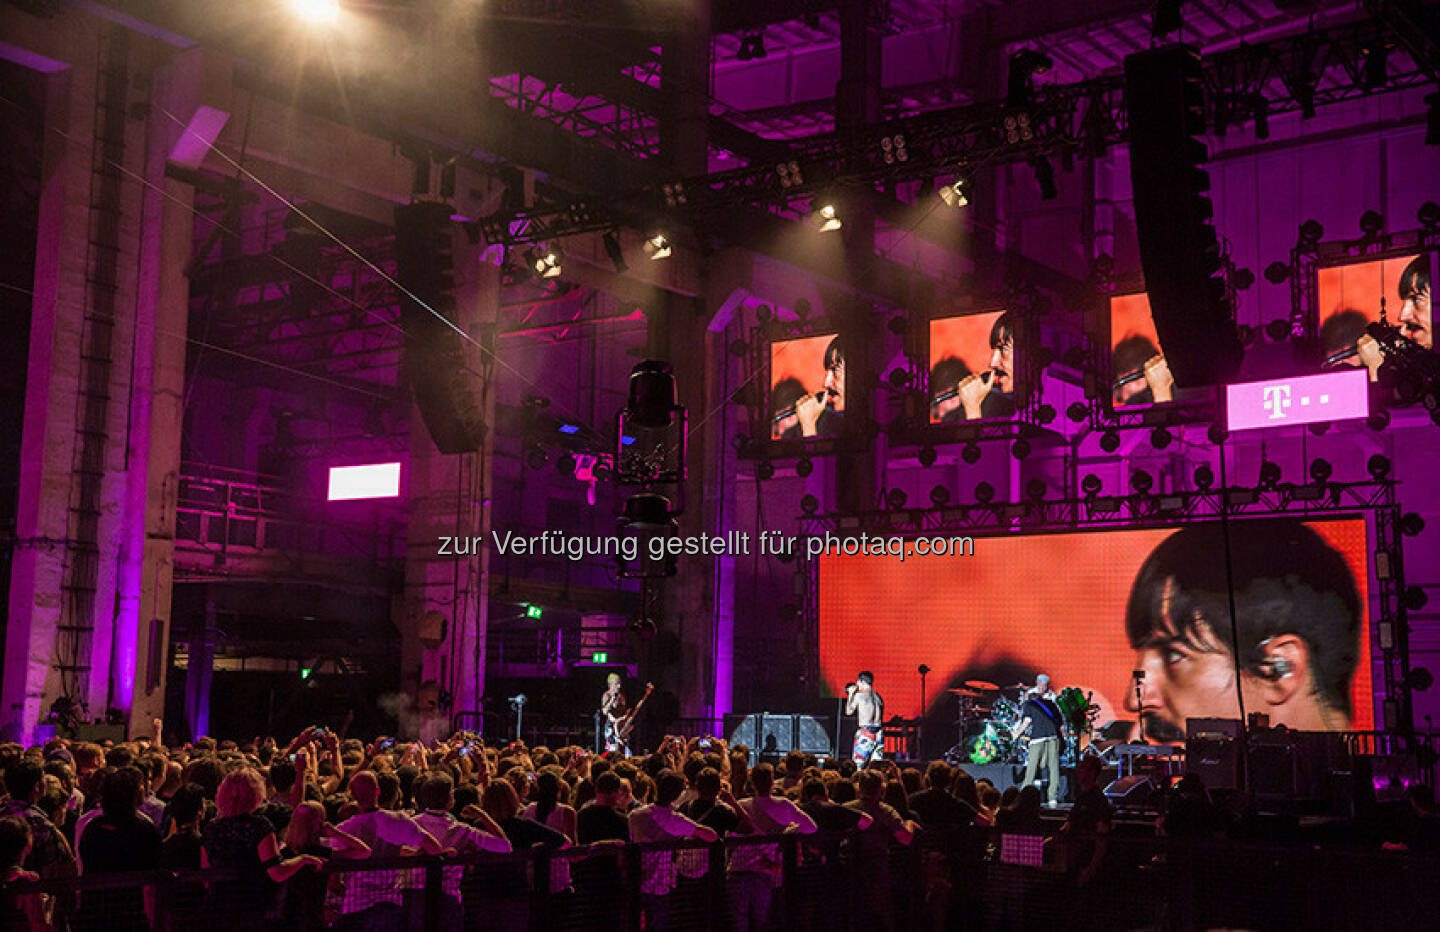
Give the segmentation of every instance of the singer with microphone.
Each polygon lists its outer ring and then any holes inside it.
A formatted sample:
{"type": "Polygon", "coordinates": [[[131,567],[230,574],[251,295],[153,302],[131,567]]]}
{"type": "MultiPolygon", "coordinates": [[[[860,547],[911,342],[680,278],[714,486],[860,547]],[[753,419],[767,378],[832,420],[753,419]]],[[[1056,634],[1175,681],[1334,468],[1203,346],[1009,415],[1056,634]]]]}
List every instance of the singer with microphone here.
{"type": "Polygon", "coordinates": [[[857,676],[857,682],[848,683],[845,688],[847,700],[845,710],[846,715],[857,715],[858,719],[853,745],[852,758],[858,767],[863,767],[870,761],[883,759],[883,733],[881,725],[883,719],[884,705],[882,697],[874,688],[873,674],[869,671],[862,671],[857,676]]]}
{"type": "Polygon", "coordinates": [[[821,390],[809,393],[799,379],[791,377],[776,383],[771,392],[772,424],[772,439],[787,439],[837,436],[841,431],[845,406],[845,360],[840,338],[837,334],[827,346],[822,359],[824,374],[821,390]]]}

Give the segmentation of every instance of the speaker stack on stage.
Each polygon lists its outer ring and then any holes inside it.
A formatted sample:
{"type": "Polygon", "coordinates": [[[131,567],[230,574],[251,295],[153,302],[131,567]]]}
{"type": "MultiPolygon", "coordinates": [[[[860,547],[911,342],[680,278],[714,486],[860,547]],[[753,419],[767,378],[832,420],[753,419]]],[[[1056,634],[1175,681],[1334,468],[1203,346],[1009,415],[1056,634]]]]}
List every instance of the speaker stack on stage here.
{"type": "Polygon", "coordinates": [[[832,736],[824,721],[817,716],[800,713],[776,713],[763,712],[750,714],[734,714],[725,716],[725,731],[730,745],[743,744],[751,749],[756,762],[775,762],[793,750],[824,757],[830,755],[833,749],[832,736]]]}

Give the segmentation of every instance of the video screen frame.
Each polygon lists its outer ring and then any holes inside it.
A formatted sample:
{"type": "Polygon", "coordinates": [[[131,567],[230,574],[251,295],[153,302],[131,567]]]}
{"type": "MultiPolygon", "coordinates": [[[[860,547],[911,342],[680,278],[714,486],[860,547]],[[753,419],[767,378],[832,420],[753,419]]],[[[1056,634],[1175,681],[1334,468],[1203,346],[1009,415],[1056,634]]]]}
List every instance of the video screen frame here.
{"type": "Polygon", "coordinates": [[[996,299],[958,310],[948,309],[933,312],[924,317],[924,331],[920,357],[923,361],[924,406],[919,418],[922,438],[933,442],[968,438],[989,426],[998,426],[1025,421],[1034,398],[1037,378],[1035,330],[1022,312],[996,299]],[[1009,370],[1006,375],[1013,386],[1007,401],[994,402],[1002,413],[991,413],[985,409],[992,397],[1004,397],[1003,382],[990,381],[990,390],[978,400],[978,417],[966,416],[966,408],[976,412],[976,401],[967,401],[960,392],[964,384],[985,384],[984,372],[996,370],[981,367],[981,359],[988,368],[1000,354],[1003,367],[1003,348],[992,343],[999,326],[1002,340],[1005,330],[1009,332],[1009,370]],[[936,359],[935,327],[948,321],[970,321],[978,318],[988,318],[988,325],[976,325],[977,340],[983,338],[986,345],[964,355],[949,354],[936,359]],[[947,385],[937,394],[934,382],[937,366],[953,358],[959,362],[954,386],[947,385]]]}
{"type": "Polygon", "coordinates": [[[752,409],[749,456],[768,458],[822,455],[857,447],[859,434],[857,427],[869,405],[863,379],[856,376],[845,359],[843,329],[824,317],[762,331],[752,344],[752,371],[757,373],[760,400],[752,409]],[[813,358],[814,365],[801,364],[804,372],[777,370],[776,347],[806,341],[805,356],[813,358]],[[788,422],[777,422],[775,388],[789,378],[799,379],[799,387],[786,386],[794,398],[785,398],[788,422]],[[811,415],[819,407],[813,434],[807,436],[795,407],[807,396],[815,400],[811,415]],[[839,355],[839,385],[835,384],[835,367],[824,366],[832,343],[839,355]],[[816,396],[839,388],[840,409],[836,409],[831,395],[822,399],[816,396]]]}
{"type": "MultiPolygon", "coordinates": [[[[1411,241],[1380,251],[1358,255],[1326,249],[1317,256],[1309,272],[1310,305],[1306,314],[1314,339],[1317,371],[1326,371],[1343,366],[1366,367],[1374,371],[1383,359],[1372,338],[1362,338],[1365,324],[1379,319],[1380,299],[1384,299],[1385,321],[1434,352],[1433,310],[1426,315],[1423,339],[1406,325],[1412,321],[1414,305],[1400,294],[1400,284],[1413,280],[1409,267],[1418,259],[1424,262],[1429,294],[1433,296],[1433,281],[1440,258],[1440,251],[1428,244],[1411,241]],[[1380,266],[1379,291],[1372,306],[1337,310],[1326,285],[1331,276],[1360,273],[1362,267],[1380,266]],[[1347,311],[1359,315],[1341,323],[1347,311]]],[[[1350,287],[1364,287],[1363,281],[1350,287]]]]}
{"type": "Polygon", "coordinates": [[[1127,413],[1158,409],[1173,405],[1179,400],[1173,377],[1164,361],[1164,348],[1160,342],[1143,279],[1119,283],[1104,295],[1103,318],[1097,327],[1098,343],[1103,349],[1103,363],[1104,383],[1101,387],[1106,408],[1110,413],[1122,412],[1127,413]],[[1117,302],[1133,303],[1143,296],[1148,327],[1121,335],[1116,334],[1117,302]],[[1155,352],[1148,354],[1136,347],[1127,345],[1125,353],[1138,365],[1117,366],[1117,352],[1123,343],[1134,338],[1150,341],[1155,352]],[[1117,393],[1130,395],[1126,401],[1116,400],[1117,393]]]}

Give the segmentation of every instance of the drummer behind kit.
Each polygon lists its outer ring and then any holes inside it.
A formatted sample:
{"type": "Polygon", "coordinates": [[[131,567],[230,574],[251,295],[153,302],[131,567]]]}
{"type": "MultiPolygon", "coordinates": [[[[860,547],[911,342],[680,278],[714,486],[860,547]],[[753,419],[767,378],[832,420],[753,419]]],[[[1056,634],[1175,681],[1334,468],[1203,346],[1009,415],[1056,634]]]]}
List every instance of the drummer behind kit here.
{"type": "MultiPolygon", "coordinates": [[[[960,740],[945,753],[944,758],[952,764],[1027,763],[1029,741],[1013,736],[1014,729],[1021,719],[1021,709],[1028,684],[1017,684],[1003,688],[987,681],[969,680],[960,687],[947,690],[959,700],[960,716],[956,723],[960,740]]],[[[1091,695],[1075,687],[1061,690],[1054,700],[1066,724],[1068,735],[1065,741],[1061,759],[1062,766],[1073,766],[1091,737],[1094,719],[1099,714],[1099,706],[1091,702],[1091,695]]]]}

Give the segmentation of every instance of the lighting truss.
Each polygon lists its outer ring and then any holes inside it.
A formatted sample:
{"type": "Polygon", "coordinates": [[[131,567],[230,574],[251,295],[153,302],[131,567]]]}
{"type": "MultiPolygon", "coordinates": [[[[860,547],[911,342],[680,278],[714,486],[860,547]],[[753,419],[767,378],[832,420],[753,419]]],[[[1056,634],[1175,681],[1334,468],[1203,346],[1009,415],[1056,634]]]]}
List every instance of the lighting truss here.
{"type": "MultiPolygon", "coordinates": [[[[491,216],[481,224],[489,243],[512,246],[607,230],[619,224],[645,226],[676,210],[698,215],[746,205],[768,209],[808,200],[821,190],[927,179],[977,165],[1022,162],[1060,153],[1100,152],[1129,138],[1122,75],[1110,75],[1078,83],[1037,88],[1033,99],[1020,108],[995,100],[879,123],[862,136],[831,134],[797,141],[783,162],[757,162],[742,168],[686,179],[673,178],[603,201],[591,198],[491,216]],[[893,158],[893,138],[904,137],[907,159],[893,158]],[[682,204],[673,196],[677,186],[686,193],[682,204]],[[883,142],[892,139],[889,160],[883,142]]],[[[1377,18],[1232,49],[1205,58],[1206,116],[1213,123],[1218,108],[1262,95],[1270,115],[1306,110],[1383,92],[1426,85],[1432,78],[1408,56],[1393,55],[1386,84],[1369,88],[1363,78],[1366,50],[1381,42],[1400,43],[1388,22],[1377,18]]]]}

